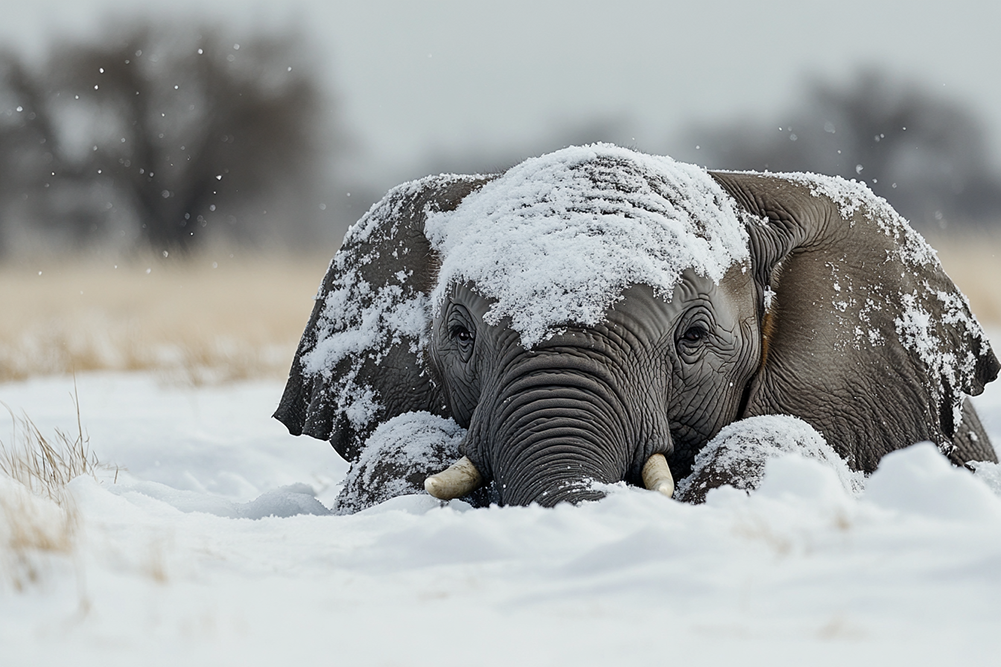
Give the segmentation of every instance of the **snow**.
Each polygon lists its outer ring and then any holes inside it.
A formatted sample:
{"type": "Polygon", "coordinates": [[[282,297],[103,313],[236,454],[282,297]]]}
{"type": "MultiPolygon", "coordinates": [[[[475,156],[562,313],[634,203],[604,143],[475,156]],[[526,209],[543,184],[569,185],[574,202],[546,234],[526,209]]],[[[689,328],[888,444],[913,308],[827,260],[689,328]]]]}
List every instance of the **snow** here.
{"type": "Polygon", "coordinates": [[[662,157],[646,155],[607,144],[568,148],[523,162],[464,199],[455,211],[429,214],[424,231],[441,257],[441,267],[431,301],[438,307],[452,286],[472,281],[478,293],[495,300],[484,320],[493,325],[508,317],[524,347],[530,349],[569,323],[594,326],[630,284],[647,284],[669,299],[682,272],[689,269],[718,282],[732,265],[749,259],[744,214],[704,169],[662,157]]]}
{"type": "Polygon", "coordinates": [[[787,415],[763,415],[740,420],[724,427],[696,456],[691,476],[679,482],[676,493],[679,498],[690,499],[693,493],[701,496],[706,482],[701,482],[701,488],[693,488],[696,480],[704,470],[714,470],[736,480],[733,485],[740,489],[756,489],[762,482],[767,462],[784,454],[791,454],[820,461],[835,474],[840,489],[852,495],[858,495],[864,487],[864,478],[862,474],[850,470],[848,466],[818,431],[801,419],[787,415]]]}
{"type": "MultiPolygon", "coordinates": [[[[414,462],[439,470],[453,461],[463,432],[454,422],[426,413],[401,414],[377,428],[351,469],[323,442],[291,436],[270,416],[283,385],[267,380],[204,388],[163,384],[154,375],[89,373],[76,378],[82,420],[94,452],[107,467],[72,480],[61,505],[0,476],[0,664],[213,664],[607,665],[661,661],[782,665],[907,664],[996,664],[1001,616],[1001,468],[985,462],[971,472],[954,467],[928,442],[888,455],[868,480],[850,472],[816,430],[790,416],[764,416],[729,425],[702,452],[696,466],[730,466],[756,453],[755,493],[729,487],[708,491],[705,505],[691,506],[622,483],[608,488],[608,498],[578,506],[484,508],[399,493],[417,486],[414,480],[384,478],[373,496],[359,493],[375,479],[372,462],[414,462]]],[[[594,323],[631,283],[643,282],[669,294],[684,269],[715,279],[748,257],[742,215],[702,169],[609,146],[570,149],[523,163],[469,197],[452,213],[430,214],[427,229],[443,263],[433,295],[419,293],[405,268],[382,286],[365,281],[359,268],[377,259],[378,250],[360,242],[391,237],[394,206],[429,181],[402,185],[357,223],[333,263],[343,269],[322,303],[321,334],[302,360],[306,373],[327,374],[343,359],[379,354],[393,343],[422,347],[433,309],[450,285],[471,280],[494,302],[492,321],[508,318],[529,348],[569,322],[594,323]],[[606,270],[578,270],[583,257],[606,270]]],[[[76,427],[72,378],[48,377],[1,385],[0,434],[12,433],[15,416],[28,415],[44,434],[76,427]]],[[[900,297],[907,307],[896,333],[943,374],[968,360],[945,358],[926,315],[937,301],[947,307],[943,322],[979,332],[977,322],[960,318],[964,301],[927,287],[900,297]]],[[[336,407],[359,426],[371,420],[378,396],[353,382],[360,360],[340,383],[336,407]]],[[[883,205],[847,181],[813,179],[812,184],[848,212],[883,205]]],[[[935,258],[901,220],[872,215],[887,235],[905,234],[901,262],[909,270],[935,258]]],[[[994,443],[1001,443],[1001,382],[973,400],[994,443]]],[[[840,300],[855,289],[831,266],[840,300]]]]}
{"type": "MultiPolygon", "coordinates": [[[[268,415],[281,394],[280,382],[257,382],[198,388],[163,385],[150,375],[84,374],[77,378],[82,420],[98,459],[115,467],[72,481],[70,513],[6,480],[0,481],[0,660],[4,665],[235,664],[540,664],[607,665],[659,661],[782,665],[907,664],[996,664],[1001,606],[1001,510],[995,464],[979,465],[976,475],[951,467],[932,445],[921,445],[889,455],[858,496],[848,491],[831,465],[795,454],[767,461],[760,491],[714,490],[702,506],[686,505],[634,487],[616,486],[604,501],[576,506],[472,509],[457,501],[445,506],[426,495],[402,496],[347,517],[315,512],[332,507],[348,468],[324,442],[290,436],[268,415]],[[35,521],[54,548],[15,552],[9,539],[16,519],[35,521]],[[70,549],[58,546],[69,525],[70,549]]],[[[0,385],[0,401],[31,417],[43,433],[75,429],[71,378],[51,377],[0,385]]],[[[388,447],[406,441],[406,434],[457,434],[452,425],[417,415],[380,433],[388,447]]],[[[974,401],[993,440],[1001,442],[1001,383],[993,383],[974,401]]],[[[750,429],[774,438],[783,428],[779,419],[750,429]]],[[[811,433],[788,424],[786,433],[809,440],[811,433]]],[[[10,416],[0,416],[0,434],[11,433],[10,416]]]]}
{"type": "Polygon", "coordinates": [[[444,470],[460,458],[459,443],[467,432],[454,421],[422,411],[399,415],[380,425],[367,440],[360,456],[351,466],[343,482],[343,489],[335,501],[334,510],[340,514],[349,514],[405,494],[423,490],[423,477],[418,481],[408,479],[403,476],[406,471],[425,470],[425,476],[444,470]],[[374,466],[381,463],[379,470],[374,466]]]}
{"type": "Polygon", "coordinates": [[[887,455],[880,463],[881,474],[872,476],[867,485],[866,498],[876,505],[903,513],[955,522],[995,522],[1001,519],[1001,506],[986,484],[970,484],[971,474],[967,471],[948,465],[937,449],[929,443],[919,443],[905,452],[898,451],[887,455]]]}

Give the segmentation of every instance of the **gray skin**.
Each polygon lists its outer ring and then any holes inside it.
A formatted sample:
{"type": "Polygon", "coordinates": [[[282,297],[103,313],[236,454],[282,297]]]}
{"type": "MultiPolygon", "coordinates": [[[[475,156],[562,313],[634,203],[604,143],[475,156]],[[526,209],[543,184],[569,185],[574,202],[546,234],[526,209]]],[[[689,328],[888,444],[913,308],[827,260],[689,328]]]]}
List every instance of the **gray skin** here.
{"type": "Polygon", "coordinates": [[[565,500],[594,499],[602,495],[588,483],[639,482],[641,467],[653,453],[672,455],[681,475],[689,468],[696,451],[721,428],[739,416],[742,395],[732,387],[745,387],[761,356],[750,272],[733,267],[720,286],[688,270],[669,301],[656,297],[646,285],[631,286],[601,324],[588,328],[572,327],[527,351],[519,343],[518,334],[503,324],[491,327],[481,319],[491,304],[470,286],[455,287],[434,322],[433,364],[443,381],[447,406],[458,423],[470,430],[461,448],[486,478],[495,480],[500,503],[552,505],[565,500]]]}
{"type": "MultiPolygon", "coordinates": [[[[670,299],[659,298],[645,285],[630,286],[598,327],[572,327],[527,351],[507,324],[487,325],[482,319],[490,304],[472,285],[454,286],[434,319],[427,349],[416,352],[406,339],[392,345],[381,358],[343,360],[329,378],[307,376],[296,357],[277,416],[292,432],[326,439],[348,460],[356,459],[375,425],[405,412],[421,410],[452,418],[469,431],[459,447],[492,486],[490,500],[505,504],[576,502],[602,496],[593,483],[640,482],[641,467],[652,453],[665,453],[676,480],[689,475],[695,455],[728,422],[757,415],[784,414],[798,416],[818,430],[853,469],[871,473],[884,454],[926,439],[938,443],[956,465],[998,459],[968,399],[961,424],[953,424],[954,397],[979,394],[1001,367],[988,344],[965,326],[941,321],[935,326],[946,352],[976,357],[974,369],[949,382],[898,339],[894,324],[904,310],[900,295],[925,284],[946,294],[960,294],[938,265],[914,275],[893,255],[899,241],[883,233],[859,211],[847,220],[831,200],[811,193],[809,187],[773,175],[712,174],[731,197],[766,223],[749,225],[751,265],[732,267],[720,284],[686,271],[670,299]],[[353,426],[332,399],[350,363],[379,396],[382,407],[370,427],[353,426]],[[829,307],[848,285],[866,295],[840,310],[829,307]],[[863,318],[870,329],[885,333],[882,340],[859,339],[852,325],[863,318]],[[775,307],[765,310],[765,290],[775,293],[775,307]],[[842,273],[832,280],[832,266],[842,273]]],[[[361,275],[371,284],[389,284],[401,270],[415,276],[405,287],[430,292],[438,264],[422,230],[427,209],[450,210],[485,181],[471,177],[427,184],[423,192],[396,194],[386,236],[354,245],[349,238],[341,252],[379,251],[380,262],[359,263],[361,275]],[[403,244],[411,251],[390,260],[390,250],[403,244]]],[[[711,465],[699,470],[703,483],[690,485],[703,490],[733,481],[711,465]]],[[[313,346],[323,305],[320,299],[303,336],[300,354],[313,346]]],[[[327,293],[340,274],[332,264],[320,293],[327,293]]],[[[416,482],[438,470],[400,471],[416,482]]]]}

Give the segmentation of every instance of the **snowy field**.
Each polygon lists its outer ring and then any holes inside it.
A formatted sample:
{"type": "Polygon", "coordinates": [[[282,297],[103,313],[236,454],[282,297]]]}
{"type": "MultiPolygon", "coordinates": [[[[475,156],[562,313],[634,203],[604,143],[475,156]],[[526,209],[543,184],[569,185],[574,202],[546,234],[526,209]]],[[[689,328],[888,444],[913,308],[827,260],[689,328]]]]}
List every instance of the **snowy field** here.
{"type": "MultiPolygon", "coordinates": [[[[888,456],[858,500],[841,491],[831,471],[805,459],[782,458],[769,467],[763,489],[750,497],[727,488],[713,493],[704,507],[683,505],[638,488],[622,488],[601,502],[578,506],[471,509],[458,502],[442,507],[428,496],[399,498],[352,517],[326,514],[347,467],[324,442],[290,436],[270,417],[283,385],[273,380],[194,388],[161,383],[153,373],[88,373],[76,378],[83,428],[98,459],[111,467],[70,482],[69,515],[48,500],[28,496],[0,475],[0,665],[597,665],[678,663],[767,665],[934,664],[994,665],[1001,661],[1001,505],[997,467],[987,465],[975,475],[951,467],[927,445],[888,456]],[[15,548],[18,519],[28,517],[37,530],[68,533],[69,547],[44,550],[15,548]]],[[[0,399],[19,417],[26,413],[44,434],[77,431],[72,378],[57,376],[0,384],[0,399]]],[[[1001,442],[1001,381],[974,402],[995,442],[1001,442]]],[[[0,414],[0,441],[11,444],[14,425],[8,413],[0,414]]]]}

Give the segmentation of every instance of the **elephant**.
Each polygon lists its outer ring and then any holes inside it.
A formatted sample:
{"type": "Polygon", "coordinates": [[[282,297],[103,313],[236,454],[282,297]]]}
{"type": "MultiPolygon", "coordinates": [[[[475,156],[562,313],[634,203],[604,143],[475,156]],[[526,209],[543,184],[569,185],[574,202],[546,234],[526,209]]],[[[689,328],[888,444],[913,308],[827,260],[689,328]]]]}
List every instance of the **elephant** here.
{"type": "MultiPolygon", "coordinates": [[[[812,174],[713,171],[609,144],[572,147],[527,160],[498,175],[438,175],[398,186],[349,229],[323,280],[275,415],[293,433],[329,441],[339,455],[366,469],[341,510],[354,511],[376,502],[389,480],[401,480],[393,494],[424,488],[440,499],[462,497],[476,505],[552,505],[600,499],[615,484],[643,485],[671,496],[677,481],[690,476],[698,453],[726,426],[757,417],[784,414],[814,428],[853,472],[871,474],[885,453],[930,440],[956,465],[998,459],[968,397],[979,395],[1001,367],[966,299],[945,273],[934,251],[892,208],[862,183],[812,174]],[[449,447],[414,456],[413,428],[384,457],[370,441],[376,429],[416,415],[439,421],[449,447]]],[[[736,467],[699,469],[701,490],[734,482],[736,467]]]]}

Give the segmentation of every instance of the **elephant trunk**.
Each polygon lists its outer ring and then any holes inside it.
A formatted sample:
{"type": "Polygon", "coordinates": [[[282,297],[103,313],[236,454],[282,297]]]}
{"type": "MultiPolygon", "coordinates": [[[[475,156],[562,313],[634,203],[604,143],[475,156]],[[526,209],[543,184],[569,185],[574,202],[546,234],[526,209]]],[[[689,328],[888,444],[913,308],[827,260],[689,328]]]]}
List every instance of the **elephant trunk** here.
{"type": "Polygon", "coordinates": [[[552,438],[540,433],[538,440],[529,444],[534,451],[511,457],[509,465],[500,467],[496,479],[497,486],[502,503],[509,505],[525,505],[535,502],[548,508],[562,502],[576,503],[586,500],[596,500],[604,497],[604,492],[596,487],[596,483],[613,483],[618,475],[612,474],[581,455],[580,450],[583,438],[564,434],[552,438]]]}
{"type": "Polygon", "coordinates": [[[622,481],[633,465],[635,435],[623,401],[607,381],[598,374],[562,368],[557,371],[537,368],[504,384],[490,413],[490,424],[485,428],[470,428],[471,437],[463,444],[463,451],[494,480],[502,504],[525,505],[535,502],[543,506],[598,499],[604,496],[598,485],[622,481]]]}

